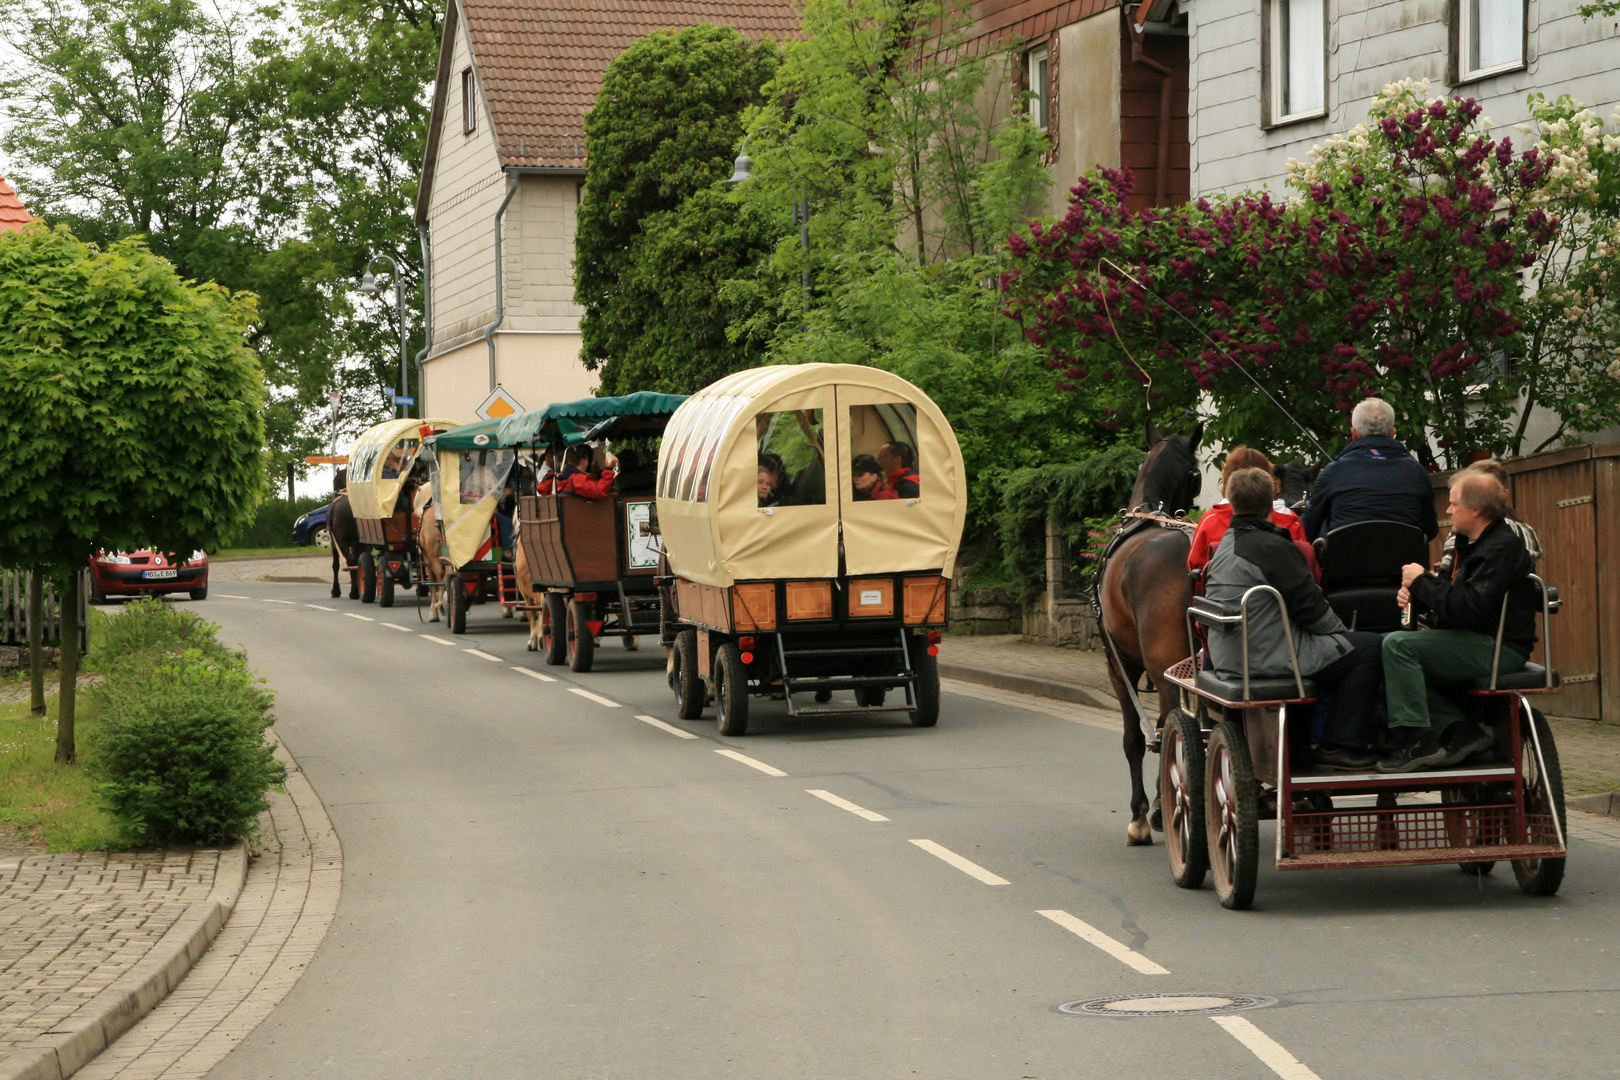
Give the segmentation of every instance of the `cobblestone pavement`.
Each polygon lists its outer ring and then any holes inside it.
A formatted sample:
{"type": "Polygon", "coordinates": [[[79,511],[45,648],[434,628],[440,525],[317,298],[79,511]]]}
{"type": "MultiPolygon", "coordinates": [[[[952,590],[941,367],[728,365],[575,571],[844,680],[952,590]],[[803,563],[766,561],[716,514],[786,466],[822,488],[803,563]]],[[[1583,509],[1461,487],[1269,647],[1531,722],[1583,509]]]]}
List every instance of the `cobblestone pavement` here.
{"type": "Polygon", "coordinates": [[[311,554],[277,558],[253,558],[231,559],[210,562],[209,574],[211,590],[218,591],[218,586],[234,582],[263,581],[277,583],[331,583],[330,550],[324,549],[311,549],[311,554]]]}
{"type": "Polygon", "coordinates": [[[195,903],[210,898],[222,854],[216,849],[114,853],[84,852],[28,856],[0,861],[0,1058],[52,1029],[134,967],[195,903]]]}
{"type": "Polygon", "coordinates": [[[74,1076],[76,1080],[189,1080],[203,1076],[249,1035],[290,990],[315,954],[336,912],[342,873],[342,849],[322,805],[298,767],[278,746],[278,754],[291,769],[285,792],[271,792],[270,809],[261,819],[261,850],[249,865],[246,883],[231,917],[211,947],[168,998],[74,1076]]]}

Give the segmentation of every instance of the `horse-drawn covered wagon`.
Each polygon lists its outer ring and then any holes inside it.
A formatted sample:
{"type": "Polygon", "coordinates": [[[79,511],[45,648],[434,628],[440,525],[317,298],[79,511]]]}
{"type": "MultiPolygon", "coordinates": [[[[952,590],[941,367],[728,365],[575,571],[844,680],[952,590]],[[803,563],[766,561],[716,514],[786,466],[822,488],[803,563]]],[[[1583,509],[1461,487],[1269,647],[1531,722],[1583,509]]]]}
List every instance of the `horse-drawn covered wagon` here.
{"type": "MultiPolygon", "coordinates": [[[[487,420],[455,428],[429,440],[423,456],[428,460],[432,494],[431,516],[425,520],[424,547],[434,547],[428,554],[434,561],[432,588],[443,588],[443,616],[452,634],[466,633],[469,608],[492,598],[507,610],[521,610],[526,604],[514,569],[513,512],[519,484],[516,449],[499,439],[500,420],[487,420]]],[[[433,617],[438,615],[439,602],[433,603],[433,617]]]]}
{"type": "MultiPolygon", "coordinates": [[[[424,438],[456,427],[455,420],[433,419],[395,419],[371,427],[357,437],[350,450],[346,486],[346,504],[353,519],[358,555],[344,550],[342,554],[358,567],[361,601],[391,607],[398,588],[421,588],[427,580],[413,522],[413,499],[428,475],[426,463],[419,460],[424,438]]],[[[339,549],[338,530],[334,528],[334,562],[339,549]]]]}
{"type": "Polygon", "coordinates": [[[962,454],[949,423],[934,402],[916,386],[885,371],[853,365],[809,364],[761,368],[733,374],[700,391],[679,408],[664,434],[657,476],[658,516],[669,572],[660,578],[666,607],[664,639],[673,645],[668,674],[682,719],[695,719],[712,696],[722,734],[745,733],[750,695],[783,699],[791,716],[836,712],[906,712],[918,727],[936,724],[939,713],[938,641],[946,623],[947,596],[967,509],[962,454]],[[816,704],[806,707],[795,695],[813,694],[816,704]],[[902,703],[886,703],[893,690],[902,691],[902,703]]]}

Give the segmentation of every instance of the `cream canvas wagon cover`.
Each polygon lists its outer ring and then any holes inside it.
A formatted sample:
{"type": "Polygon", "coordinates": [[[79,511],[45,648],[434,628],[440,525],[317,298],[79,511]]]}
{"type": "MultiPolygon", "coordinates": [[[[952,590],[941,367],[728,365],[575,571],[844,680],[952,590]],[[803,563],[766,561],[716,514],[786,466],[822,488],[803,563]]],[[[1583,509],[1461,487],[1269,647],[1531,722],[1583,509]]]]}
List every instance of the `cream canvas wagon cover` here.
{"type": "Polygon", "coordinates": [[[857,365],[810,364],[759,368],[730,375],[690,397],[672,417],[661,443],[657,486],[659,522],[672,571],[689,580],[722,587],[744,580],[837,577],[840,533],[848,575],[934,570],[951,574],[966,516],[965,474],[959,444],[943,413],[922,390],[890,372],[857,365]],[[905,463],[877,481],[875,460],[881,456],[887,464],[905,463]]]}
{"type": "Polygon", "coordinates": [[[437,418],[420,419],[406,418],[384,422],[371,427],[356,438],[350,450],[347,489],[351,509],[356,519],[382,519],[391,517],[400,491],[414,464],[421,447],[420,428],[425,425],[435,430],[446,430],[458,426],[456,421],[437,418]]]}

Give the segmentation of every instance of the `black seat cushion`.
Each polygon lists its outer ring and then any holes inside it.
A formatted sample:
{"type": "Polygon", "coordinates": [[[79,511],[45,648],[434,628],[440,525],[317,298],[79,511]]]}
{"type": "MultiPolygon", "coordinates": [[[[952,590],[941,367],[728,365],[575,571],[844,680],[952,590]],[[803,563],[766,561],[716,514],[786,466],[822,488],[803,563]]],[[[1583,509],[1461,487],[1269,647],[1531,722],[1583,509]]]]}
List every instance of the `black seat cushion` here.
{"type": "MultiPolygon", "coordinates": [[[[1517,691],[1541,689],[1546,686],[1546,669],[1541,665],[1528,662],[1522,670],[1511,673],[1503,673],[1498,676],[1496,689],[1500,691],[1511,690],[1517,691]]],[[[1464,684],[1466,690],[1470,692],[1489,691],[1491,682],[1489,673],[1471,680],[1464,684]]],[[[1552,685],[1556,687],[1560,684],[1558,672],[1554,669],[1551,679],[1552,685]]]]}
{"type": "MultiPolygon", "coordinates": [[[[1199,670],[1196,676],[1196,684],[1199,690],[1229,702],[1248,700],[1259,701],[1294,700],[1300,697],[1299,690],[1293,678],[1251,678],[1249,684],[1249,696],[1245,698],[1242,678],[1229,679],[1213,671],[1199,670]]],[[[1316,687],[1310,679],[1304,679],[1304,697],[1313,698],[1317,696],[1316,687]]]]}
{"type": "Polygon", "coordinates": [[[1328,532],[1320,539],[1319,560],[1323,574],[1322,583],[1324,590],[1331,593],[1339,585],[1393,582],[1395,588],[1399,587],[1402,567],[1409,563],[1429,564],[1429,545],[1421,530],[1406,524],[1384,521],[1365,521],[1346,525],[1328,532]]]}
{"type": "Polygon", "coordinates": [[[1348,586],[1325,590],[1330,605],[1346,627],[1353,630],[1385,633],[1401,629],[1399,607],[1396,601],[1399,580],[1391,585],[1369,586],[1348,586]]]}

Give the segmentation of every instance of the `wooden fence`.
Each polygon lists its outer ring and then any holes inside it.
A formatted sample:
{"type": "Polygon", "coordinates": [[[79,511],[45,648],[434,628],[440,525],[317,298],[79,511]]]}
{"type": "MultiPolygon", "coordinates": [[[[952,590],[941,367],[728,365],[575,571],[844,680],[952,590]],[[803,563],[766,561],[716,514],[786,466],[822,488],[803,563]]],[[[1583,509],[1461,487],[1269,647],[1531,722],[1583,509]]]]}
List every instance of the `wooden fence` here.
{"type": "MultiPolygon", "coordinates": [[[[29,573],[0,568],[0,645],[25,646],[28,642],[27,601],[29,573]]],[[[47,585],[44,590],[44,644],[57,646],[61,639],[61,606],[51,586],[47,585]]],[[[81,651],[87,650],[87,612],[88,570],[81,571],[78,592],[77,624],[81,651]]]]}
{"type": "MultiPolygon", "coordinates": [[[[1564,607],[1552,620],[1553,660],[1561,675],[1563,690],[1545,700],[1547,712],[1620,723],[1620,445],[1574,447],[1515,459],[1507,463],[1514,510],[1537,530],[1545,553],[1537,573],[1550,585],[1558,588],[1564,607]]],[[[1450,473],[1432,477],[1441,529],[1431,550],[1437,560],[1450,523],[1447,514],[1450,473]]],[[[1533,660],[1542,661],[1545,647],[1539,642],[1533,660]]]]}

